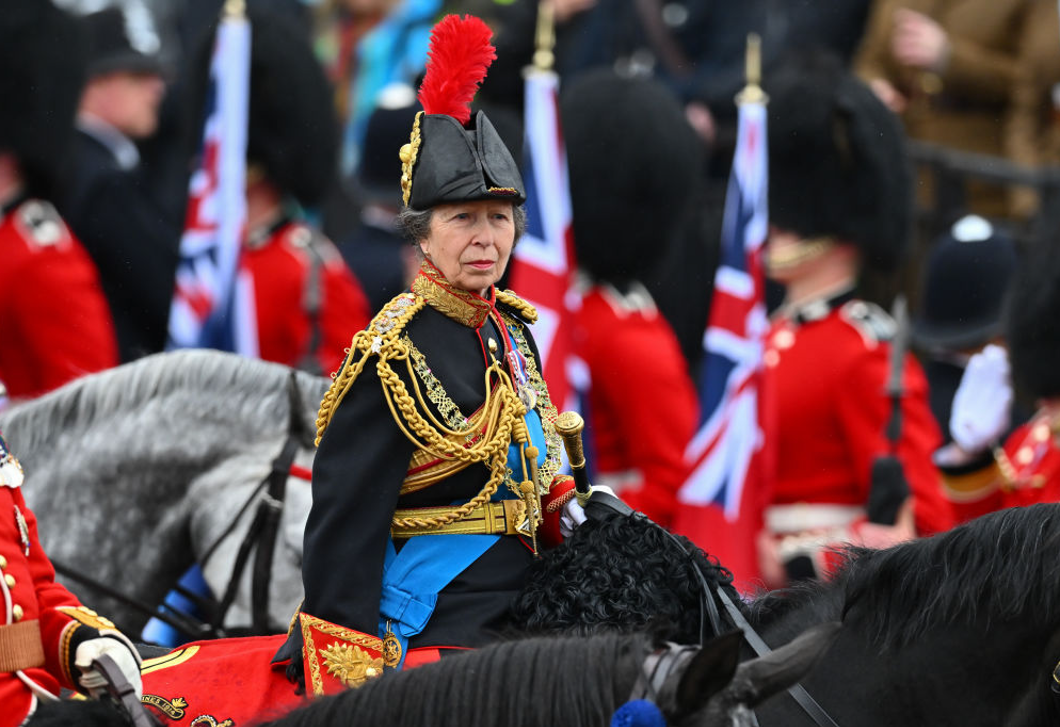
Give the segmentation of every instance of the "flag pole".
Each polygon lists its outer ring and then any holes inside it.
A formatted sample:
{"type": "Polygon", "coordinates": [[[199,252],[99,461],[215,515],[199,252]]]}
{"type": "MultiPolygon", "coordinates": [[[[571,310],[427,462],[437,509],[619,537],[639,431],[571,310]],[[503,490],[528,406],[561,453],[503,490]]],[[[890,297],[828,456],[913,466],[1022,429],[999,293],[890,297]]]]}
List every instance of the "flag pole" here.
{"type": "Polygon", "coordinates": [[[540,71],[551,71],[554,65],[555,27],[554,7],[552,0],[541,0],[538,4],[538,11],[535,40],[536,49],[533,56],[533,68],[540,71]]]}
{"type": "Polygon", "coordinates": [[[757,33],[749,33],[747,37],[745,57],[745,86],[736,96],[736,105],[754,103],[765,105],[768,101],[768,97],[761,87],[761,39],[757,33]]]}

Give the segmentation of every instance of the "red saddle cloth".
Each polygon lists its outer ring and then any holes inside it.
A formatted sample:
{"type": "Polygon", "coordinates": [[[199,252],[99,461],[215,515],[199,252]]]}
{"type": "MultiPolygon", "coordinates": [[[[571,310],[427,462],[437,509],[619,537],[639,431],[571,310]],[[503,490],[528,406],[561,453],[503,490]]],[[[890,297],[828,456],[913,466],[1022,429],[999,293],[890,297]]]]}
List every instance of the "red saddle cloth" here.
{"type": "Polygon", "coordinates": [[[275,665],[269,663],[287,636],[282,634],[273,636],[231,638],[191,642],[163,656],[145,660],[142,670],[144,690],[143,700],[162,721],[189,727],[245,727],[279,717],[296,708],[308,704],[309,697],[295,693],[296,687],[285,676],[285,664],[275,665]]]}
{"type": "MultiPolygon", "coordinates": [[[[310,696],[296,694],[296,686],[286,679],[286,663],[274,664],[270,662],[287,637],[281,634],[271,636],[243,637],[191,642],[160,657],[145,660],[142,668],[143,701],[164,724],[178,724],[182,727],[248,727],[274,719],[309,703],[310,696]]],[[[411,668],[435,661],[440,657],[440,650],[436,648],[410,649],[404,668],[411,668]]]]}

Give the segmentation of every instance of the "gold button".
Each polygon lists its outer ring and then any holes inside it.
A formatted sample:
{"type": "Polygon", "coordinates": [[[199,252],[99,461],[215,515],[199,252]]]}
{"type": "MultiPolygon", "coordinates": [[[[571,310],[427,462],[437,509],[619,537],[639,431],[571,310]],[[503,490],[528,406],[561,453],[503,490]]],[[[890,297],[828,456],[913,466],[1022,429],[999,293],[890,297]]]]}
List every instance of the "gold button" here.
{"type": "Polygon", "coordinates": [[[491,353],[496,353],[498,349],[498,345],[496,341],[491,337],[488,341],[488,347],[491,353]]]}
{"type": "Polygon", "coordinates": [[[1034,451],[1028,446],[1023,446],[1016,452],[1016,460],[1021,465],[1027,465],[1034,459],[1034,451]]]}
{"type": "Polygon", "coordinates": [[[4,579],[7,586],[12,588],[16,585],[16,581],[14,577],[10,574],[5,574],[4,579]]]}
{"type": "Polygon", "coordinates": [[[0,569],[3,569],[7,567],[7,559],[2,555],[0,555],[0,569]]]}
{"type": "Polygon", "coordinates": [[[13,618],[16,622],[21,620],[24,614],[23,608],[19,605],[15,604],[12,609],[13,618]]]}

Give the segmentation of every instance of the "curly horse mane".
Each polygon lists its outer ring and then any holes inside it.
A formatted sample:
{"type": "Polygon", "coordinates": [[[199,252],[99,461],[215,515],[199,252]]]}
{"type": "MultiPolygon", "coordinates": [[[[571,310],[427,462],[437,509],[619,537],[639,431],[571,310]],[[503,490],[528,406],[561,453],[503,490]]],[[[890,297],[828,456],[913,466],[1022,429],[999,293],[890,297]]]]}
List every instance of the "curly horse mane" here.
{"type": "Polygon", "coordinates": [[[699,643],[700,635],[702,589],[695,568],[714,586],[721,586],[736,603],[740,598],[732,583],[732,574],[684,537],[672,536],[643,516],[617,516],[601,521],[590,520],[578,527],[562,547],[546,552],[534,565],[528,583],[513,606],[512,627],[519,632],[533,634],[566,633],[586,635],[611,631],[629,632],[649,628],[678,643],[699,643]]]}

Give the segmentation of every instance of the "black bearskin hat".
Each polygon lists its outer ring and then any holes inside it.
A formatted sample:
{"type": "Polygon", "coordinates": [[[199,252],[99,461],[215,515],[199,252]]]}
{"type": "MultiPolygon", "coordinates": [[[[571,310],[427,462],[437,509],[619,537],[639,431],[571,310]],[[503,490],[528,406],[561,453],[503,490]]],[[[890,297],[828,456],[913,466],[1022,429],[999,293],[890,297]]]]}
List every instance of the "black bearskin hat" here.
{"type": "Polygon", "coordinates": [[[687,121],[679,101],[664,85],[651,79],[620,77],[608,68],[580,75],[562,89],[561,114],[568,155],[574,239],[578,264],[596,280],[618,282],[645,276],[649,261],[662,259],[662,252],[679,230],[703,167],[704,147],[687,121]]]}
{"type": "MultiPolygon", "coordinates": [[[[323,69],[313,52],[308,39],[276,13],[248,8],[247,17],[251,27],[250,91],[247,148],[248,163],[261,165],[272,183],[304,205],[311,206],[319,203],[337,178],[338,128],[332,101],[332,91],[323,69]]],[[[209,33],[209,40],[200,50],[194,84],[189,84],[193,107],[197,109],[196,137],[201,136],[204,100],[214,33],[209,33]]]]}
{"type": "Polygon", "coordinates": [[[0,13],[0,97],[5,102],[0,118],[0,150],[12,151],[19,159],[28,193],[48,198],[67,153],[73,130],[74,120],[85,78],[85,62],[86,42],[83,25],[77,19],[54,6],[50,0],[6,0],[0,13]]]}
{"type": "Polygon", "coordinates": [[[884,271],[893,270],[902,259],[911,234],[912,214],[912,171],[906,156],[904,133],[896,116],[834,57],[822,54],[793,56],[768,82],[769,198],[770,223],[808,238],[833,236],[856,245],[861,252],[863,267],[884,271]]]}
{"type": "Polygon", "coordinates": [[[1054,239],[1040,241],[1026,253],[1012,282],[1010,303],[1007,315],[1007,338],[1010,354],[1013,380],[1019,394],[1032,399],[1060,397],[1060,247],[1054,239]]]}
{"type": "Polygon", "coordinates": [[[511,153],[483,111],[471,114],[470,103],[496,54],[489,42],[491,31],[485,23],[476,17],[447,15],[432,30],[425,74],[418,96],[424,111],[416,117],[409,143],[401,148],[403,201],[410,209],[425,210],[438,204],[491,198],[510,199],[515,205],[525,202],[525,190],[519,169],[511,153]]]}

